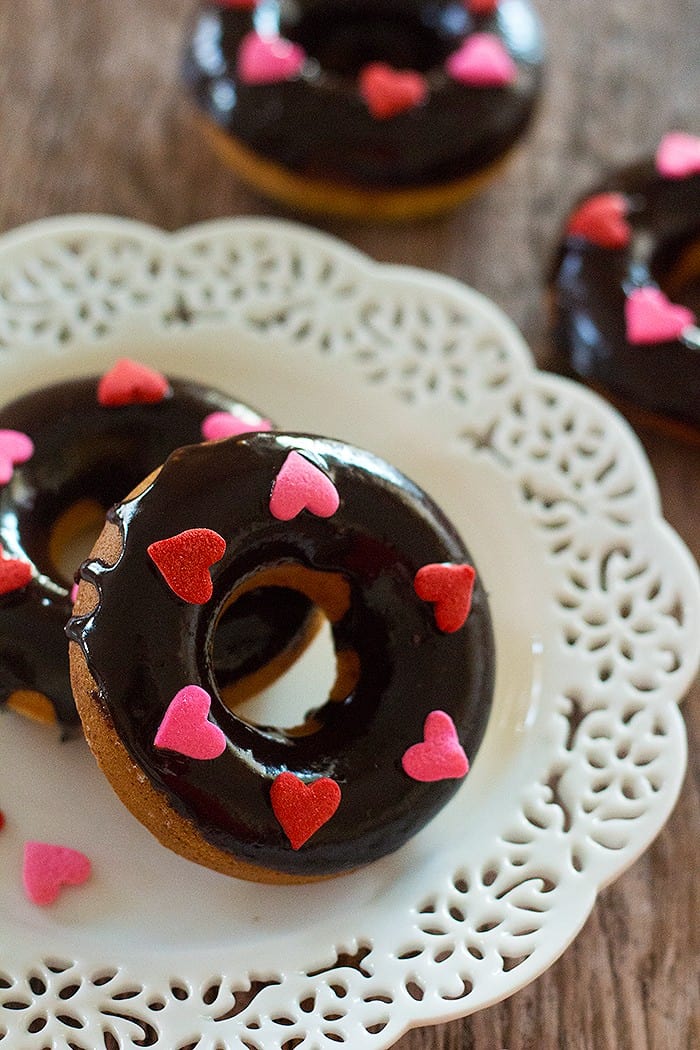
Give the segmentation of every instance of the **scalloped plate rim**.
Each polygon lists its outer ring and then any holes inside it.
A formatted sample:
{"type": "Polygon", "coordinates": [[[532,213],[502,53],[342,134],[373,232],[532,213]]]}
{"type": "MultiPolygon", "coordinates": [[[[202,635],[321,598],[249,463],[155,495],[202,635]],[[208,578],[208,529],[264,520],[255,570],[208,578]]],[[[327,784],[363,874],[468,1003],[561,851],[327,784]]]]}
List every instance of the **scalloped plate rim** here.
{"type": "MultiPolygon", "coordinates": [[[[184,244],[227,230],[260,230],[267,233],[277,228],[286,236],[299,238],[349,260],[365,274],[375,270],[387,276],[458,294],[486,309],[499,326],[509,328],[509,345],[518,358],[520,366],[534,378],[545,377],[544,382],[576,388],[578,394],[599,410],[615,417],[636,460],[639,477],[645,480],[649,524],[664,533],[664,543],[675,549],[675,556],[685,562],[700,594],[700,574],[687,546],[662,517],[658,487],[639,440],[633,430],[602,398],[567,379],[541,372],[535,366],[531,354],[515,327],[489,299],[452,278],[412,267],[380,263],[335,237],[296,223],[269,218],[249,218],[208,221],[171,233],[145,223],[108,216],[77,214],[38,220],[0,236],[0,258],[16,249],[25,250],[38,240],[52,237],[93,233],[132,233],[136,236],[147,237],[160,246],[167,241],[184,244]]],[[[565,943],[559,943],[551,958],[540,962],[538,952],[533,953],[537,963],[528,972],[528,959],[518,970],[519,982],[477,1005],[478,1010],[499,1001],[525,985],[545,971],[573,940],[590,914],[598,892],[626,870],[648,846],[660,830],[676,802],[683,778],[684,761],[680,761],[672,792],[665,781],[665,815],[658,826],[651,826],[643,839],[635,841],[634,849],[624,847],[624,864],[611,868],[608,878],[589,887],[590,901],[565,943]]],[[[426,1012],[420,1002],[414,1005],[415,1013],[400,1030],[391,1026],[391,1043],[372,1042],[374,1046],[389,1046],[410,1028],[466,1016],[471,1011],[457,1002],[451,1007],[442,999],[439,1014],[426,1012]]],[[[684,674],[669,693],[669,699],[680,700],[695,676],[700,658],[700,651],[688,660],[684,674]]],[[[685,744],[684,722],[677,708],[672,711],[679,737],[685,744]]],[[[147,960],[150,953],[134,954],[141,960],[147,960]]],[[[221,955],[217,947],[210,953],[221,955]]]]}

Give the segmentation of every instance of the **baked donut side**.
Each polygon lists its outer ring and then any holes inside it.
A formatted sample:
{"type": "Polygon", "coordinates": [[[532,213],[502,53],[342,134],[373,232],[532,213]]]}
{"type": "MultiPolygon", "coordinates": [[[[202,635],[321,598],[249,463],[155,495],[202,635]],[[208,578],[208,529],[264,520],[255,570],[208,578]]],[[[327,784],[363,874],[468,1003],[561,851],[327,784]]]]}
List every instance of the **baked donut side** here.
{"type": "Polygon", "coordinates": [[[446,210],[478,191],[495,172],[530,123],[540,91],[544,49],[539,25],[528,0],[435,0],[301,0],[293,5],[271,0],[239,4],[203,3],[187,41],[183,76],[216,149],[235,172],[262,192],[297,209],[363,219],[401,220],[446,210]]]}
{"type": "Polygon", "coordinates": [[[119,796],[160,841],[186,857],[232,875],[264,881],[297,882],[340,874],[394,851],[431,819],[458,789],[486,729],[493,692],[494,646],[486,593],[461,540],[428,496],[382,460],[342,443],[303,435],[258,434],[175,452],[144,491],[116,507],[90,562],[84,564],[75,616],[69,624],[72,679],[88,742],[119,796]],[[292,729],[257,725],[238,717],[222,698],[211,673],[210,654],[218,616],[233,594],[270,583],[297,589],[323,609],[331,625],[338,662],[337,680],[329,698],[292,729]],[[169,576],[154,564],[154,549],[192,536],[188,573],[211,579],[211,598],[202,605],[183,600],[180,575],[169,576]],[[181,728],[190,704],[196,705],[191,741],[181,728]],[[224,550],[217,559],[199,541],[221,538],[224,550]],[[285,490],[290,499],[277,515],[285,490]]]}
{"type": "Polygon", "coordinates": [[[575,206],[567,220],[564,238],[558,249],[551,279],[554,317],[554,340],[563,369],[606,393],[634,421],[649,423],[694,441],[700,440],[700,331],[694,311],[681,300],[700,275],[700,138],[674,131],[663,138],[654,157],[617,171],[575,206]]]}
{"type": "MultiPolygon", "coordinates": [[[[73,575],[85,551],[104,524],[106,510],[177,447],[197,441],[226,428],[269,427],[269,422],[249,406],[201,384],[175,378],[169,379],[139,363],[122,360],[104,375],[65,381],[28,393],[0,409],[0,473],[4,464],[8,467],[0,479],[0,703],[46,724],[58,723],[65,734],[80,727],[70,686],[65,625],[72,611],[73,575]]],[[[281,672],[316,630],[317,620],[309,618],[309,604],[291,592],[249,595],[225,621],[219,634],[218,656],[222,686],[235,682],[241,696],[243,682],[263,668],[270,681],[281,672]]]]}

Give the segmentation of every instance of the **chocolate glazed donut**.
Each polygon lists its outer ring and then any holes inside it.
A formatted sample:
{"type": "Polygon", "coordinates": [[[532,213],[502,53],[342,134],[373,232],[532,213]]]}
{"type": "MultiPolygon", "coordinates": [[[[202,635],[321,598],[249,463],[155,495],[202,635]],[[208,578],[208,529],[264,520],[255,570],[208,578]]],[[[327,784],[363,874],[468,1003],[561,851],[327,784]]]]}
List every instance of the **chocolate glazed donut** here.
{"type": "Polygon", "coordinates": [[[700,440],[700,334],[693,311],[677,300],[700,274],[700,138],[673,131],[663,139],[655,157],[617,172],[579,204],[568,219],[565,239],[559,249],[552,279],[555,316],[555,338],[564,369],[609,393],[632,418],[664,425],[691,439],[700,440]]]}
{"type": "Polygon", "coordinates": [[[528,0],[295,0],[251,3],[203,3],[185,51],[184,78],[225,160],[262,191],[301,209],[334,212],[362,218],[404,218],[441,210],[471,194],[526,130],[541,86],[542,44],[539,26],[528,0]]]}
{"type": "MultiPolygon", "coordinates": [[[[0,410],[0,466],[15,447],[14,460],[0,489],[0,705],[6,704],[37,721],[57,722],[66,736],[80,725],[70,686],[65,626],[72,610],[72,569],[61,569],[65,549],[79,544],[81,534],[99,535],[107,508],[127,494],[146,473],[156,467],[176,447],[202,439],[202,424],[213,412],[235,417],[242,427],[269,427],[269,423],[249,407],[203,385],[163,377],[131,362],[108,374],[125,376],[132,383],[134,371],[156,402],[104,405],[98,402],[98,376],[59,383],[21,397],[0,410]]],[[[275,676],[292,657],[292,649],[313,630],[308,601],[295,592],[268,591],[247,596],[223,622],[217,638],[216,662],[222,688],[241,679],[256,687],[256,673],[275,676]]]]}
{"type": "Polygon", "coordinates": [[[73,685],[88,741],[120,798],[165,845],[216,870],[257,881],[306,881],[347,871],[394,851],[433,817],[456,791],[482,739],[491,706],[494,670],[494,645],[486,594],[460,538],[428,496],[391,466],[371,454],[326,438],[262,433],[179,450],[125,502],[114,508],[91,561],[84,564],[75,616],[68,625],[73,685]],[[212,641],[222,609],[247,588],[281,584],[297,589],[322,607],[331,624],[337,658],[337,678],[329,699],[292,730],[244,722],[220,699],[211,664],[212,641]],[[190,542],[184,578],[165,555],[171,544],[182,553],[190,542]],[[210,573],[211,596],[198,604],[190,592],[210,573]],[[188,722],[187,703],[199,711],[188,722]]]}

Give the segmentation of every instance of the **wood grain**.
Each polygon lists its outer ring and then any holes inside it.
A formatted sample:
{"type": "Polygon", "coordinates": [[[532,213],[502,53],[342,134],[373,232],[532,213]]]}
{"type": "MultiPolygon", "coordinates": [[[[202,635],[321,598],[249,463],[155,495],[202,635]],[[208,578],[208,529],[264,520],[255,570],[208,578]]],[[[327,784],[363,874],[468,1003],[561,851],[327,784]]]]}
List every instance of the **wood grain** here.
{"type": "MultiPolygon", "coordinates": [[[[184,27],[195,6],[193,0],[0,0],[0,231],[52,214],[82,211],[122,214],[170,229],[215,217],[245,213],[278,214],[277,210],[237,184],[217,163],[197,133],[176,77],[184,27]]],[[[414,226],[384,229],[329,222],[324,227],[382,260],[424,266],[465,280],[496,301],[519,325],[543,366],[550,360],[543,278],[567,205],[607,168],[652,150],[662,133],[675,125],[697,132],[700,89],[700,10],[696,0],[537,0],[550,47],[548,86],[534,129],[502,175],[479,199],[448,217],[414,226]]],[[[683,794],[669,823],[643,858],[604,892],[583,931],[546,974],[511,999],[467,1019],[406,1034],[397,1044],[399,1050],[692,1050],[700,1047],[698,893],[700,690],[696,685],[686,704],[691,760],[683,794]]],[[[642,438],[658,477],[665,514],[698,558],[700,554],[700,452],[645,433],[642,438]]]]}

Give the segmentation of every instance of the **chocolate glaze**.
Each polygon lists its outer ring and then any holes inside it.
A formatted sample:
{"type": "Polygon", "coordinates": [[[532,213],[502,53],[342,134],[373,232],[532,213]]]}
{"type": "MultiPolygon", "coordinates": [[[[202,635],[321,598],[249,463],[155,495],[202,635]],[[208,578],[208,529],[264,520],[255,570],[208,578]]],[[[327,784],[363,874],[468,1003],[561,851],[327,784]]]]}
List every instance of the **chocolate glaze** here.
{"type": "Polygon", "coordinates": [[[631,289],[655,283],[663,288],[679,259],[700,239],[700,174],[685,178],[663,178],[651,159],[615,173],[593,192],[621,192],[628,200],[627,220],[633,233],[628,246],[616,249],[601,248],[580,236],[567,235],[558,252],[552,277],[555,317],[555,338],[564,369],[586,381],[603,386],[616,397],[652,413],[664,415],[691,426],[700,427],[700,343],[685,342],[680,339],[649,345],[629,345],[626,337],[624,312],[626,295],[631,289]]]}
{"type": "Polygon", "coordinates": [[[450,712],[470,760],[475,756],[488,719],[493,688],[494,646],[486,595],[478,576],[471,615],[462,629],[449,635],[436,629],[432,604],[418,600],[412,585],[416,570],[426,563],[471,560],[455,530],[425,494],[393,468],[371,455],[332,440],[299,435],[258,434],[176,451],[147,491],[109,512],[123,536],[123,551],[113,568],[95,561],[82,567],[82,576],[98,589],[96,611],[69,622],[68,636],[79,644],[98,687],[94,698],[131,756],[174,811],[193,821],[206,841],[238,858],[273,871],[309,876],[342,872],[393,851],[428,821],[460,787],[457,779],[425,784],[409,779],[400,766],[406,748],[422,739],[423,723],[430,710],[450,712]],[[247,724],[230,711],[218,696],[211,664],[212,636],[219,610],[232,590],[260,569],[287,563],[341,575],[349,584],[351,598],[347,612],[332,626],[337,653],[353,649],[360,657],[360,676],[346,698],[330,700],[313,713],[321,728],[306,736],[247,724]],[[229,542],[225,556],[211,570],[214,594],[208,606],[188,605],[173,595],[145,553],[154,540],[197,526],[218,531],[229,542]],[[286,769],[307,780],[326,775],[338,781],[343,795],[338,812],[300,850],[293,852],[272,811],[268,795],[273,778],[286,769]],[[227,750],[216,760],[199,761],[153,747],[153,739],[170,700],[186,684],[201,684],[212,696],[211,718],[226,734],[227,750]],[[298,449],[332,478],[340,494],[340,510],[323,520],[304,511],[290,523],[274,520],[268,506],[272,484],[290,449],[298,449]]]}
{"type": "MultiPolygon", "coordinates": [[[[171,395],[158,404],[103,408],[97,403],[97,376],[49,386],[23,396],[0,410],[0,429],[14,429],[29,434],[36,448],[31,460],[15,467],[10,483],[0,487],[0,542],[7,556],[31,562],[36,574],[28,586],[0,597],[0,706],[17,690],[33,690],[50,698],[59,723],[66,732],[80,725],[70,686],[65,625],[73,607],[70,598],[71,581],[62,578],[52,560],[50,549],[52,527],[60,515],[79,500],[91,499],[106,509],[127,494],[175,448],[201,439],[201,421],[212,411],[230,411],[256,422],[263,418],[251,408],[209,388],[190,382],[171,379],[171,395]]],[[[292,642],[309,615],[309,602],[292,591],[248,593],[224,619],[217,638],[218,670],[223,685],[263,665],[292,642]]]]}
{"type": "Polygon", "coordinates": [[[203,3],[187,44],[183,78],[201,109],[222,129],[256,153],[301,176],[368,188],[423,187],[461,179],[489,166],[512,146],[528,125],[540,87],[542,48],[539,25],[527,0],[506,0],[489,16],[472,15],[460,0],[298,0],[293,5],[270,0],[264,4],[264,27],[260,12],[203,3]],[[373,119],[357,90],[356,77],[362,66],[375,60],[425,73],[429,84],[428,102],[388,120],[373,119]],[[244,84],[237,76],[237,55],[241,40],[256,25],[302,45],[309,58],[300,77],[281,83],[257,85],[244,84]],[[497,34],[518,66],[517,82],[502,88],[471,88],[451,80],[443,70],[444,61],[474,31],[497,34]]]}

